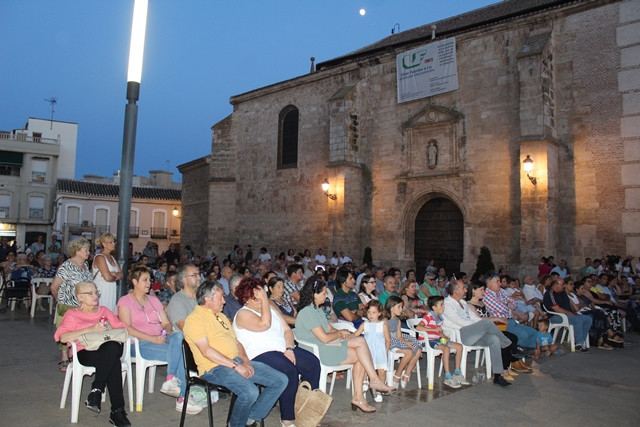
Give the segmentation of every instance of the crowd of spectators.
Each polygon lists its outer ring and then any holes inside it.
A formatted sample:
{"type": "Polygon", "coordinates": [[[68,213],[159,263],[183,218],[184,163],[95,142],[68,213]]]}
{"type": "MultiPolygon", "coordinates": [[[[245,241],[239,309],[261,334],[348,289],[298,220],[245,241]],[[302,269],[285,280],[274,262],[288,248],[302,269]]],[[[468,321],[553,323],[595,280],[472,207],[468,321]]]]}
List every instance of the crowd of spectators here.
{"type": "MultiPolygon", "coordinates": [[[[77,337],[64,319],[78,317],[78,309],[97,314],[92,296],[102,294],[100,301],[132,335],[140,340],[143,357],[168,360],[167,378],[160,391],[176,398],[177,411],[187,404],[187,413],[197,414],[203,408],[185,396],[180,345],[184,337],[190,345],[201,373],[214,382],[235,387],[235,374],[250,382],[238,382],[237,391],[244,396],[233,418],[239,425],[264,418],[276,399],[280,399],[282,425],[293,425],[296,417],[290,404],[300,373],[317,386],[317,364],[353,364],[355,388],[351,408],[369,412],[375,411],[361,391],[371,390],[375,403],[407,384],[425,345],[443,353],[445,385],[454,389],[469,385],[460,368],[462,345],[489,347],[494,383],[507,388],[517,375],[533,371],[529,360],[562,355],[563,351],[553,340],[550,330],[556,323],[567,322],[573,326],[576,353],[589,353],[593,347],[604,350],[623,348],[626,329],[640,331],[640,286],[632,257],[586,258],[583,267],[571,268],[563,258],[555,266],[553,257],[543,257],[536,273],[516,277],[503,270],[470,277],[463,272],[448,272],[431,259],[420,281],[412,268],[404,272],[392,266],[360,265],[342,251],[325,254],[324,249],[281,252],[272,257],[265,246],[255,253],[250,244],[243,250],[238,244],[222,260],[214,254],[198,256],[187,245],[181,250],[173,243],[162,254],[152,241],[138,254],[130,253],[130,269],[124,275],[111,255],[116,238],[107,234],[99,238],[100,248],[96,254],[89,254],[89,243],[82,238],[70,244],[65,256],[54,238],[48,248],[40,239],[30,246],[30,254],[16,254],[4,237],[0,249],[2,273],[17,285],[28,284],[35,277],[55,278],[51,288],[38,289],[39,294],[51,291],[58,302],[57,321],[61,332],[55,335],[62,343],[60,369],[64,371],[70,362],[66,342],[77,337]],[[386,385],[387,355],[390,348],[401,353],[401,359],[386,385]],[[117,301],[111,301],[115,281],[127,275],[128,293],[117,301]],[[294,337],[320,345],[320,359],[294,345],[294,337]],[[415,327],[425,339],[400,331],[412,317],[423,321],[415,327]],[[258,376],[271,384],[261,394],[255,386],[258,376]],[[296,360],[302,360],[312,370],[295,371],[296,360]],[[449,368],[449,353],[456,357],[454,366],[449,368]],[[87,283],[96,283],[94,293],[87,283]],[[269,345],[259,343],[267,336],[269,345]],[[220,337],[222,348],[213,340],[220,337]]],[[[101,376],[85,403],[90,410],[101,409],[97,398],[116,381],[101,376]]],[[[118,426],[128,424],[117,390],[111,408],[118,426]]],[[[90,364],[92,359],[85,354],[82,358],[90,364]]]]}

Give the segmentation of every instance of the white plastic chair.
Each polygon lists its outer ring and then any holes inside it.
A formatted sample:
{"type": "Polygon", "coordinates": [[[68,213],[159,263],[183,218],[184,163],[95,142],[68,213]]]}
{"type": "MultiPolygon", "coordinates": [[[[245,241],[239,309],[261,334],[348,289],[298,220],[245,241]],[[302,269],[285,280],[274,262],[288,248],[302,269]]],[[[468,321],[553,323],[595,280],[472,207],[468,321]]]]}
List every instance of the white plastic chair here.
{"type": "MultiPolygon", "coordinates": [[[[549,321],[549,327],[548,332],[553,334],[553,343],[555,343],[557,337],[560,330],[562,330],[562,334],[561,338],[559,342],[561,345],[567,338],[567,334],[570,344],[571,352],[575,352],[575,339],[574,328],[568,321],[567,315],[565,314],[547,310],[547,308],[543,306],[543,308],[550,316],[555,315],[560,317],[562,321],[558,323],[549,321]]],[[[588,341],[588,335],[587,337],[587,343],[588,341]]]]}
{"type": "MultiPolygon", "coordinates": [[[[389,386],[392,383],[395,370],[395,362],[401,359],[405,355],[399,352],[397,348],[390,348],[387,357],[388,364],[386,376],[386,382],[389,386]]],[[[416,372],[417,376],[418,388],[422,387],[420,368],[420,359],[417,360],[416,367],[416,372]]],[[[416,337],[415,336],[415,332],[410,329],[405,328],[401,328],[401,333],[416,337]]]]}
{"type": "MultiPolygon", "coordinates": [[[[73,358],[66,371],[60,405],[61,410],[65,408],[70,382],[72,389],[71,416],[71,423],[77,423],[78,419],[82,388],[83,379],[85,375],[92,376],[95,372],[95,367],[82,365],[78,360],[77,355],[77,346],[75,341],[71,343],[73,358]]],[[[131,372],[131,362],[129,345],[123,345],[123,354],[121,357],[121,367],[123,375],[123,386],[126,379],[127,385],[130,411],[133,411],[133,388],[131,372]]],[[[106,393],[103,393],[102,398],[103,402],[105,401],[106,393]]]]}
{"type": "Polygon", "coordinates": [[[157,366],[166,365],[169,363],[165,361],[144,359],[141,355],[139,345],[139,340],[134,337],[130,337],[130,341],[134,344],[135,352],[135,357],[131,358],[131,362],[136,364],[136,411],[141,412],[143,407],[143,403],[145,379],[147,368],[149,369],[149,379],[148,392],[153,394],[157,366]]]}
{"type": "MultiPolygon", "coordinates": [[[[335,384],[336,373],[342,371],[347,371],[347,377],[346,388],[351,390],[353,395],[352,382],[352,374],[353,364],[333,365],[325,365],[320,361],[321,370],[320,374],[319,389],[326,393],[326,381],[327,375],[332,374],[331,384],[328,395],[331,395],[335,384]]],[[[296,337],[299,346],[311,352],[320,360],[319,346],[317,344],[307,341],[301,340],[296,337]]]]}
{"type": "Polygon", "coordinates": [[[50,286],[54,278],[34,278],[31,282],[31,317],[33,318],[35,314],[36,307],[36,303],[38,299],[44,299],[48,300],[49,310],[49,315],[53,314],[52,313],[54,303],[54,299],[51,294],[41,295],[37,294],[37,288],[42,285],[46,285],[50,286]]]}
{"type": "Polygon", "coordinates": [[[457,342],[463,345],[463,352],[461,358],[461,370],[462,376],[466,378],[467,364],[467,357],[470,352],[476,351],[475,362],[475,368],[478,369],[481,363],[485,363],[486,367],[486,378],[488,379],[492,377],[492,367],[490,355],[490,348],[487,346],[469,346],[462,344],[462,342],[459,329],[449,326],[443,328],[444,333],[448,336],[455,342],[457,342]]]}
{"type": "MultiPolygon", "coordinates": [[[[426,332],[419,331],[415,329],[415,326],[419,324],[422,319],[416,318],[412,319],[407,319],[407,325],[411,331],[411,332],[423,337],[424,338],[423,349],[423,353],[427,352],[427,371],[428,389],[433,390],[434,379],[435,375],[435,358],[442,355],[442,351],[435,349],[431,348],[428,344],[428,337],[426,332]]],[[[451,353],[455,353],[455,349],[450,349],[451,353]]],[[[442,371],[442,359],[441,361],[440,373],[442,371]]]]}

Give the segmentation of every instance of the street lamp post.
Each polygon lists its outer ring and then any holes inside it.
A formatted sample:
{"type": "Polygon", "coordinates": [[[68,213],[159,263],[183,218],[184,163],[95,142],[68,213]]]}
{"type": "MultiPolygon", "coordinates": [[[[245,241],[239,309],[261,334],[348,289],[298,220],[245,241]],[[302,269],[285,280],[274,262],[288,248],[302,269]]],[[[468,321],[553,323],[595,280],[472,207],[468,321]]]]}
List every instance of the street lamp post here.
{"type": "Polygon", "coordinates": [[[117,257],[125,277],[118,281],[117,295],[123,295],[126,291],[126,276],[128,269],[128,250],[133,171],[137,123],[138,107],[136,103],[139,98],[148,5],[148,0],[135,0],[134,6],[127,81],[127,85],[125,114],[122,153],[119,188],[119,200],[117,234],[117,257]]]}

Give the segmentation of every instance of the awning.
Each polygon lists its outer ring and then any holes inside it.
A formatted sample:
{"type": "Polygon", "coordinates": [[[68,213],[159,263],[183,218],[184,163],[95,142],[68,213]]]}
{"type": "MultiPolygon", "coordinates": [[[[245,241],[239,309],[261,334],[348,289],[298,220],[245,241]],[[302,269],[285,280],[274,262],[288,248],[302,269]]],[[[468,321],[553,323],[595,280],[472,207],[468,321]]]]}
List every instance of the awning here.
{"type": "Polygon", "coordinates": [[[4,151],[0,150],[0,165],[17,166],[23,166],[23,153],[18,152],[4,151]]]}

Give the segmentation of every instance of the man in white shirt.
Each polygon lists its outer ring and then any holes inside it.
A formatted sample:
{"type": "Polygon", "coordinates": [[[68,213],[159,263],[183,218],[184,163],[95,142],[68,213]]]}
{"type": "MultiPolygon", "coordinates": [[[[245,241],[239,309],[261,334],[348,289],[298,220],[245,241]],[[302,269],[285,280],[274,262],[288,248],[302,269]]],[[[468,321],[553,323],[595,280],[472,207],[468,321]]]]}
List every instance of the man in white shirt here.
{"type": "Polygon", "coordinates": [[[493,382],[504,387],[512,384],[506,380],[501,376],[504,371],[501,353],[501,349],[509,346],[511,342],[495,325],[491,319],[482,319],[469,310],[468,306],[464,298],[466,291],[463,281],[457,280],[451,280],[449,286],[451,294],[444,301],[444,327],[459,329],[462,344],[470,346],[488,346],[490,350],[490,355],[494,377],[493,382]]]}
{"type": "Polygon", "coordinates": [[[327,258],[326,257],[323,252],[323,250],[324,249],[320,248],[314,258],[315,258],[316,264],[319,265],[326,265],[327,258]]]}
{"type": "Polygon", "coordinates": [[[329,262],[330,266],[337,267],[338,267],[339,263],[339,260],[338,255],[336,251],[334,251],[332,257],[331,257],[329,262]]]}
{"type": "Polygon", "coordinates": [[[265,263],[269,262],[271,259],[271,255],[267,252],[267,248],[266,247],[262,247],[260,250],[259,259],[260,262],[265,263]]]}
{"type": "Polygon", "coordinates": [[[349,256],[345,255],[345,252],[341,250],[339,260],[340,265],[346,264],[347,263],[351,263],[353,262],[351,258],[349,256]]]}
{"type": "Polygon", "coordinates": [[[568,275],[567,264],[566,260],[562,259],[561,258],[559,266],[554,267],[551,271],[551,273],[558,273],[558,274],[561,279],[565,279],[568,275]]]}

